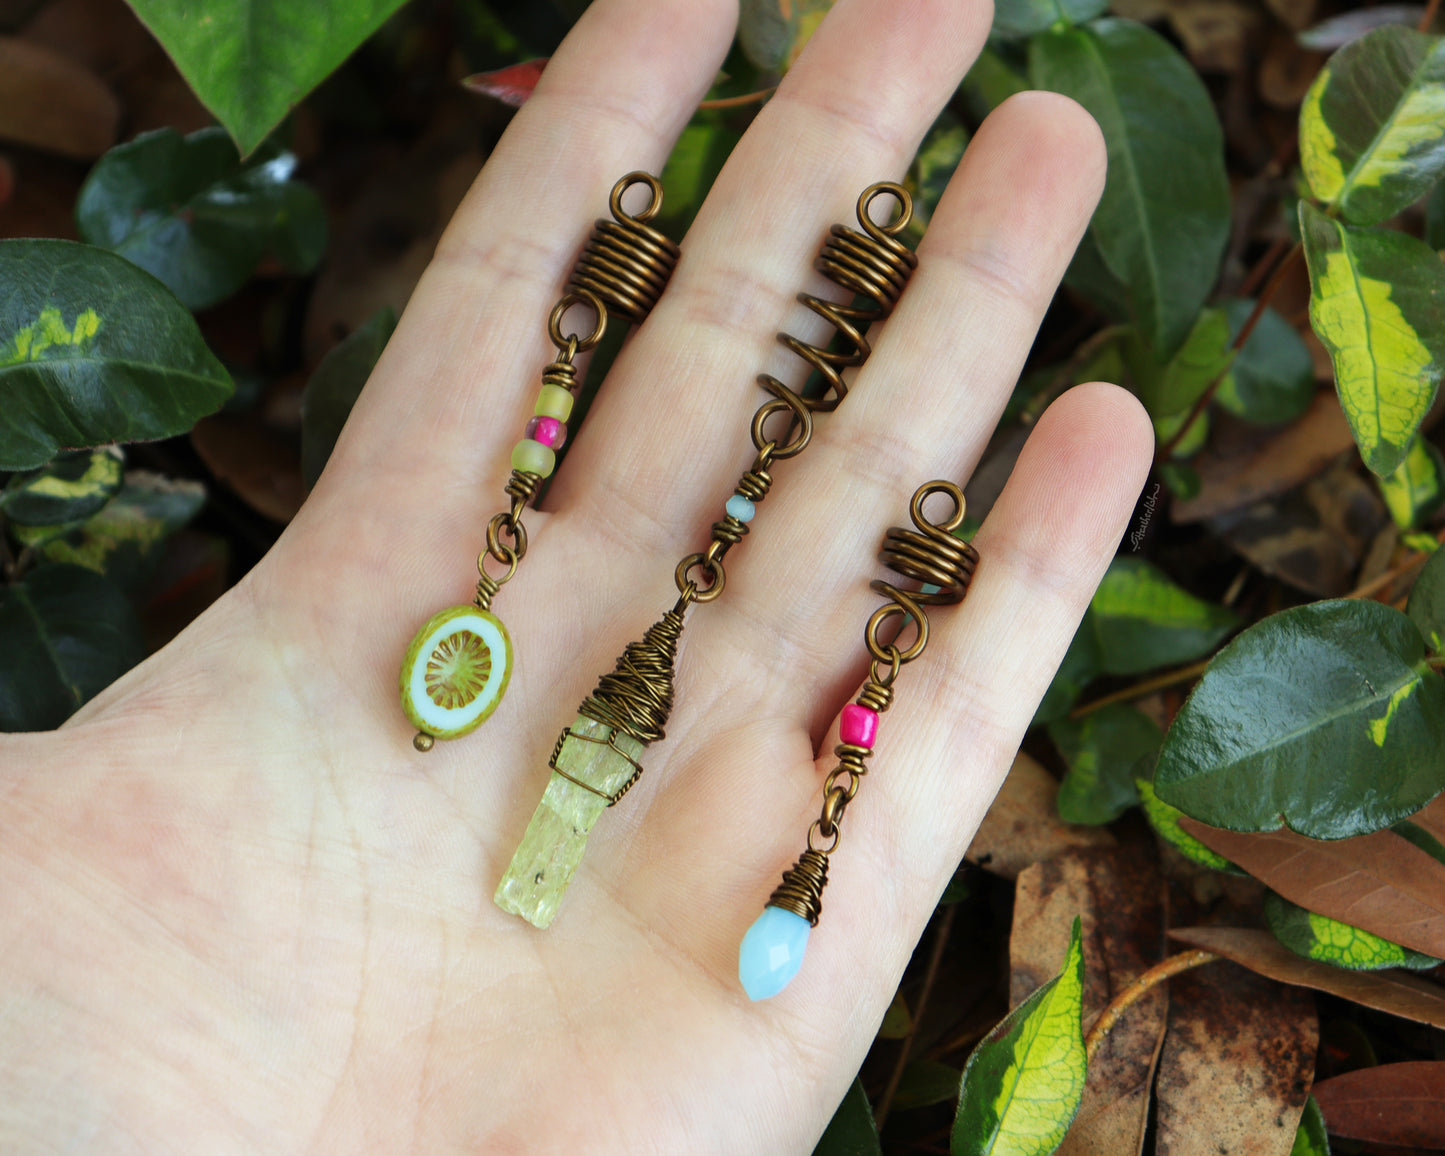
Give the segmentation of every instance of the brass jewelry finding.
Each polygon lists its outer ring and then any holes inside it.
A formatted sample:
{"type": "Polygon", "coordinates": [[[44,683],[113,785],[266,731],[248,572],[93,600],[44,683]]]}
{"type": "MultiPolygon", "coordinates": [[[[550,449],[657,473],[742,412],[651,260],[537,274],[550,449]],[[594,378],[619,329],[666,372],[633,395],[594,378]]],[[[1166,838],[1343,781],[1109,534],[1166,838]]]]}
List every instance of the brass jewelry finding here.
{"type": "Polygon", "coordinates": [[[848,392],[842,371],[862,365],[871,352],[866,328],[891,314],[918,260],[897,238],[912,218],[912,199],[900,184],[886,182],[872,185],[858,198],[857,213],[861,231],[835,224],[813,265],[850,298],[842,305],[803,293],[797,299],[835,327],[838,349],[779,333],[778,340],[820,374],[826,386],[819,396],[804,396],[766,373],[757,379],[770,397],[757,411],[750,426],[756,455],[711,530],[711,540],[705,551],[685,556],[676,567],[677,603],[618,659],[615,670],[603,677],[555,748],[547,789],[494,896],[496,904],[542,928],[549,924],[585,848],[586,837],[597,817],[635,784],[641,773],[640,756],[647,745],[663,738],[673,699],[673,667],[687,606],[717,600],[726,586],[725,556],[748,532],[748,524],[773,484],[772,464],[798,455],[811,442],[814,413],[832,411],[848,392]],[[877,225],[869,216],[873,202],[886,194],[899,203],[899,215],[887,225],[877,225]],[[788,413],[789,423],[781,443],[766,431],[771,417],[788,413]]]}
{"type": "Polygon", "coordinates": [[[472,607],[452,607],[433,616],[414,638],[403,659],[399,681],[403,710],[417,731],[412,744],[421,753],[431,750],[436,740],[459,737],[481,725],[497,706],[510,680],[513,648],[503,624],[490,612],[494,595],[514,576],[529,544],[522,513],[555,467],[556,452],[564,442],[578,386],[575,357],[602,341],[611,315],[639,324],[656,304],[680,256],[677,245],[648,224],[662,206],[662,189],[657,177],[634,171],[615,183],[610,199],[612,219],[597,220],[561,297],[549,315],[548,332],[558,354],[543,371],[534,416],[512,454],[512,471],[505,488],[509,506],[489,519],[485,549],[477,558],[478,575],[472,607]],[[595,321],[587,335],[562,333],[563,316],[575,305],[591,309],[595,321]],[[634,216],[623,209],[622,199],[631,186],[646,184],[650,194],[648,205],[634,216]],[[502,569],[488,573],[488,560],[502,569]]]}
{"type": "Polygon", "coordinates": [[[752,1000],[767,998],[780,992],[799,970],[810,929],[818,923],[831,853],[838,847],[842,819],[865,777],[880,716],[893,703],[893,684],[903,666],[921,656],[930,635],[925,607],[958,603],[965,597],[978,561],[977,549],[953,535],[963,521],[965,505],[961,489],[949,481],[933,481],[916,490],[909,508],[914,528],[889,528],[878,559],[903,578],[937,586],[937,591],[909,590],[879,578],[869,586],[891,600],[869,617],[864,642],[873,660],[869,678],[854,703],[843,709],[839,742],[833,750],[838,763],[824,781],[822,809],[808,832],[806,848],[771,895],[763,913],[744,937],[739,956],[739,978],[752,1000]],[[952,514],[941,522],[931,522],[922,510],[926,499],[935,494],[946,494],[955,505],[952,514]],[[911,623],[916,632],[910,644],[903,648],[896,637],[884,643],[879,629],[892,618],[903,618],[902,629],[911,623]]]}

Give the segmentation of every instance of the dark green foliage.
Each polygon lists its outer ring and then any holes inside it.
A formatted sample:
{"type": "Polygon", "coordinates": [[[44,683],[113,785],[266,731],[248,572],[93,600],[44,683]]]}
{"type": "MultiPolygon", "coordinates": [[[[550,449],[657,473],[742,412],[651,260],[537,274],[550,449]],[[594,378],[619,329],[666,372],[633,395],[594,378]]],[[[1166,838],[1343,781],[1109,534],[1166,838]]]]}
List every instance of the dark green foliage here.
{"type": "Polygon", "coordinates": [[[302,470],[308,490],[316,484],[355,402],[394,330],[397,318],[393,310],[386,306],[327,353],[308,382],[302,400],[302,470]]]}

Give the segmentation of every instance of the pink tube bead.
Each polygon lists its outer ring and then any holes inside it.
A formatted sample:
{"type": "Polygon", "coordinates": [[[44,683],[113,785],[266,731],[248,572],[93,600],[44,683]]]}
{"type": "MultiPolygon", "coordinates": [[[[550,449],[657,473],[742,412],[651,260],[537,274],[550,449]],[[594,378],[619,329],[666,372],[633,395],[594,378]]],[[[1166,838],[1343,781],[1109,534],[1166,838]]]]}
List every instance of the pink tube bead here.
{"type": "Polygon", "coordinates": [[[850,704],[842,710],[840,725],[840,739],[843,743],[863,747],[872,747],[878,730],[879,716],[873,709],[856,704],[850,704]]]}

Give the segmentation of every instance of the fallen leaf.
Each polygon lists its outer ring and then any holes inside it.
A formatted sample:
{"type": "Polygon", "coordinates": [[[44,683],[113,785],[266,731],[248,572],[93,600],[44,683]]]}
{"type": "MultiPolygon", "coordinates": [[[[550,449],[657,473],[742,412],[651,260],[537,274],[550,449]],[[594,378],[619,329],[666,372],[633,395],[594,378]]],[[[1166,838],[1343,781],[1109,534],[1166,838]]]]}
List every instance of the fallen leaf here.
{"type": "Polygon", "coordinates": [[[1445,1146],[1445,1062],[1417,1061],[1382,1065],[1348,1072],[1317,1084],[1313,1092],[1332,1134],[1352,1139],[1397,1145],[1412,1145],[1432,1148],[1445,1146]]]}
{"type": "Polygon", "coordinates": [[[1312,998],[1303,991],[1280,986],[1228,964],[1213,964],[1171,979],[1168,1027],[1157,1079],[1157,1156],[1289,1156],[1312,1080],[1319,1033],[1312,998]]]}
{"type": "Polygon", "coordinates": [[[1106,829],[1065,824],[1057,816],[1055,805],[1058,783],[1041,764],[1023,752],[1018,752],[1008,775],[983,820],[967,852],[967,858],[993,874],[1012,879],[1030,865],[1050,858],[1072,847],[1111,846],[1116,841],[1106,829]]]}
{"type": "Polygon", "coordinates": [[[496,70],[469,75],[463,79],[462,84],[471,90],[493,98],[511,107],[520,107],[531,95],[548,62],[548,58],[536,58],[496,70]]]}
{"type": "Polygon", "coordinates": [[[306,494],[301,471],[299,446],[250,414],[221,414],[201,420],[191,432],[192,445],[215,477],[258,512],[278,522],[288,522],[300,508],[306,494]]]}
{"type": "Polygon", "coordinates": [[[12,37],[0,37],[0,139],[79,159],[94,159],[116,142],[121,109],[118,100],[108,87],[87,69],[49,49],[12,37]]]}
{"type": "Polygon", "coordinates": [[[1233,0],[1190,0],[1170,6],[1170,22],[1196,69],[1211,72],[1233,72],[1243,67],[1249,41],[1259,22],[1259,16],[1255,10],[1233,0]]]}
{"type": "Polygon", "coordinates": [[[1323,991],[1355,1003],[1407,1019],[1445,1028],[1445,988],[1398,969],[1375,972],[1348,971],[1328,964],[1302,958],[1283,946],[1267,931],[1229,927],[1195,927],[1169,930],[1170,938],[1193,947],[1205,949],[1278,982],[1323,991]]]}
{"type": "MultiPolygon", "coordinates": [[[[1055,974],[1062,962],[1059,934],[1078,914],[1083,922],[1086,971],[1082,1020],[1086,1029],[1123,989],[1159,959],[1163,921],[1163,888],[1151,847],[1138,845],[1126,848],[1104,847],[1071,850],[1029,868],[1019,875],[1010,943],[1010,1000],[1015,1006],[1055,974]]],[[[1078,1115],[1057,1152],[1062,1156],[1137,1156],[1143,1142],[1148,1113],[1151,1079],[1163,1037],[1168,1003],[1167,989],[1160,985],[1137,1003],[1109,1034],[1091,1061],[1078,1115]]]]}
{"type": "Polygon", "coordinates": [[[1227,831],[1184,818],[1180,824],[1186,831],[1291,901],[1307,909],[1373,933],[1391,941],[1437,957],[1445,956],[1445,865],[1390,829],[1339,840],[1324,841],[1307,838],[1285,829],[1268,832],[1246,833],[1227,831]]]}
{"type": "Polygon", "coordinates": [[[1341,454],[1353,448],[1353,438],[1334,393],[1320,392],[1304,415],[1283,429],[1273,432],[1258,428],[1235,445],[1221,449],[1216,443],[1191,461],[1201,480],[1200,492],[1191,498],[1173,503],[1170,516],[1175,523],[1194,522],[1237,509],[1287,491],[1324,470],[1341,454]]]}
{"type": "Polygon", "coordinates": [[[1269,41],[1259,67],[1258,86],[1260,97],[1275,108],[1293,110],[1300,106],[1310,86],[1327,58],[1325,53],[1310,50],[1300,44],[1286,32],[1278,31],[1269,41]]]}
{"type": "Polygon", "coordinates": [[[1376,28],[1388,25],[1417,26],[1427,10],[1423,5],[1386,4],[1373,7],[1360,8],[1332,16],[1307,31],[1300,32],[1298,39],[1303,46],[1322,52],[1332,52],[1376,28]]]}

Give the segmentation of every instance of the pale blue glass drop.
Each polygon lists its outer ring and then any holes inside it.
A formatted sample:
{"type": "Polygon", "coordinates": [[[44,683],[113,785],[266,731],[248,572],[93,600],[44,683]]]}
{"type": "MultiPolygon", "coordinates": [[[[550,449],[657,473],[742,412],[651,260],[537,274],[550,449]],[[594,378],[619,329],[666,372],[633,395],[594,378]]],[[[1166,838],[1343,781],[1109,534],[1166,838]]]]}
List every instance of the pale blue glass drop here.
{"type": "Polygon", "coordinates": [[[811,927],[807,920],[791,912],[772,906],[766,908],[746,933],[741,943],[739,955],[739,979],[748,996],[755,1001],[771,998],[781,992],[792,980],[801,966],[811,927]]]}
{"type": "Polygon", "coordinates": [[[728,499],[725,509],[727,514],[732,516],[744,523],[750,522],[754,517],[756,508],[754,502],[739,494],[735,494],[728,499]]]}

